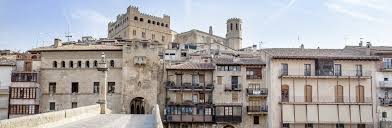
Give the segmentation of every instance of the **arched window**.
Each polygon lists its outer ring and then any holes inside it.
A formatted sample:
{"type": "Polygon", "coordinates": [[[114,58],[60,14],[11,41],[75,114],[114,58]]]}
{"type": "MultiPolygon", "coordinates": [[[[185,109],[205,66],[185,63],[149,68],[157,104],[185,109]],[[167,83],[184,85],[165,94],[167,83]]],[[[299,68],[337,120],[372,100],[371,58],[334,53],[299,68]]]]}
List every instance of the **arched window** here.
{"type": "Polygon", "coordinates": [[[148,23],[151,23],[151,20],[148,20],[148,23]]]}
{"type": "Polygon", "coordinates": [[[364,98],[364,86],[360,85],[359,84],[356,88],[356,101],[359,103],[363,103],[365,99],[364,98]]]}
{"type": "Polygon", "coordinates": [[[155,21],[152,21],[152,24],[155,24],[155,21]]]}
{"type": "Polygon", "coordinates": [[[94,60],[93,66],[96,67],[98,66],[97,60],[94,60]]]}
{"type": "Polygon", "coordinates": [[[282,102],[289,102],[289,86],[287,85],[283,85],[281,90],[282,102]]]}
{"type": "Polygon", "coordinates": [[[115,66],[114,60],[110,60],[110,66],[113,67],[115,66]]]}
{"type": "Polygon", "coordinates": [[[168,27],[168,24],[166,24],[165,27],[168,27]]]}
{"type": "Polygon", "coordinates": [[[85,62],[85,67],[88,68],[90,67],[90,62],[88,61],[85,62]]]}
{"type": "Polygon", "coordinates": [[[57,61],[53,61],[53,68],[57,68],[57,61]]]}
{"type": "Polygon", "coordinates": [[[82,62],[80,61],[77,62],[77,67],[80,68],[82,67],[82,62]]]}
{"type": "Polygon", "coordinates": [[[64,68],[65,68],[65,61],[62,61],[61,63],[61,67],[64,68]]]}
{"type": "Polygon", "coordinates": [[[158,27],[160,24],[160,22],[157,22],[158,27]]]}
{"type": "Polygon", "coordinates": [[[140,21],[143,22],[145,20],[142,18],[140,18],[140,21]]]}
{"type": "Polygon", "coordinates": [[[344,101],[343,96],[343,86],[341,85],[337,85],[335,89],[335,102],[340,103],[342,103],[344,101]]]}
{"type": "Polygon", "coordinates": [[[312,102],[312,86],[310,85],[306,85],[305,88],[305,102],[312,102]]]}
{"type": "Polygon", "coordinates": [[[134,20],[138,20],[138,16],[137,18],[135,15],[134,20]]]}
{"type": "Polygon", "coordinates": [[[72,68],[73,68],[73,61],[70,61],[69,63],[69,67],[72,68]]]}
{"type": "Polygon", "coordinates": [[[238,30],[238,24],[236,24],[236,30],[238,30]]]}
{"type": "Polygon", "coordinates": [[[34,54],[31,58],[31,59],[36,60],[37,58],[36,54],[35,56],[34,54]]]}
{"type": "Polygon", "coordinates": [[[231,22],[230,26],[230,30],[233,30],[233,24],[231,22]]]}
{"type": "Polygon", "coordinates": [[[161,22],[161,26],[164,26],[163,22],[162,24],[161,22]]]}

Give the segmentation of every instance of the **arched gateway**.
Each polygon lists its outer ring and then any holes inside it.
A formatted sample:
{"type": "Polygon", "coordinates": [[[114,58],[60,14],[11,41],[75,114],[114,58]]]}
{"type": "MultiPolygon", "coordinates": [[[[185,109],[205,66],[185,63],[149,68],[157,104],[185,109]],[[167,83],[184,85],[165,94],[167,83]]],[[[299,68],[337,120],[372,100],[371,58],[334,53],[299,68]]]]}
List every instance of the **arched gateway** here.
{"type": "Polygon", "coordinates": [[[132,100],[130,103],[130,114],[145,114],[145,105],[144,98],[140,97],[137,97],[133,99],[132,100]]]}

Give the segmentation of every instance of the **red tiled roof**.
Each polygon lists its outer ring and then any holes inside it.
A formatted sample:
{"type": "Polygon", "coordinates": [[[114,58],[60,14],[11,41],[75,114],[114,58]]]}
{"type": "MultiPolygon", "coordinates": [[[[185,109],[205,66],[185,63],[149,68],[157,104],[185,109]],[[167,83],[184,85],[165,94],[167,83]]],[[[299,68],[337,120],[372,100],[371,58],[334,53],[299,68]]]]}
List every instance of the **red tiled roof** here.
{"type": "Polygon", "coordinates": [[[175,70],[215,70],[215,65],[211,63],[195,63],[187,62],[185,63],[184,63],[176,65],[172,65],[166,68],[166,69],[175,70]]]}

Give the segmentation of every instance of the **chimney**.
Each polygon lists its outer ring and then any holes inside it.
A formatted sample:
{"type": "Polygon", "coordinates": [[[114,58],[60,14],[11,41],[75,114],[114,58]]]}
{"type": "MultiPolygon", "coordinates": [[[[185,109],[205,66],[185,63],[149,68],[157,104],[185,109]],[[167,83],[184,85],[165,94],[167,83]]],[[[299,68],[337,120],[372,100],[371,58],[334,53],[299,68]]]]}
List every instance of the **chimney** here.
{"type": "Polygon", "coordinates": [[[301,44],[300,47],[302,49],[304,49],[304,44],[301,44]]]}
{"type": "Polygon", "coordinates": [[[209,34],[212,35],[213,35],[212,25],[211,27],[210,25],[209,30],[209,34]]]}
{"type": "Polygon", "coordinates": [[[372,46],[371,42],[367,42],[366,46],[368,47],[366,48],[370,48],[372,46]]]}
{"type": "Polygon", "coordinates": [[[54,46],[55,48],[60,47],[62,46],[62,42],[61,39],[55,38],[54,41],[54,46]]]}

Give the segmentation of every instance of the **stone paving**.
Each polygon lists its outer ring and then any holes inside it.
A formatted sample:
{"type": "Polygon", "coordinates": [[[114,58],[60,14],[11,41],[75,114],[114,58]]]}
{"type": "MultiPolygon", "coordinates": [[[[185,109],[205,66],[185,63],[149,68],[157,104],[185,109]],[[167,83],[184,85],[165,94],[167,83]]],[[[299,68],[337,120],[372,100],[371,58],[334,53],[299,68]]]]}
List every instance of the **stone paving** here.
{"type": "Polygon", "coordinates": [[[51,127],[52,128],[154,128],[155,126],[154,122],[155,122],[154,116],[150,114],[104,114],[95,116],[92,117],[86,118],[76,121],[64,124],[51,127]]]}

